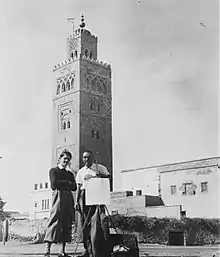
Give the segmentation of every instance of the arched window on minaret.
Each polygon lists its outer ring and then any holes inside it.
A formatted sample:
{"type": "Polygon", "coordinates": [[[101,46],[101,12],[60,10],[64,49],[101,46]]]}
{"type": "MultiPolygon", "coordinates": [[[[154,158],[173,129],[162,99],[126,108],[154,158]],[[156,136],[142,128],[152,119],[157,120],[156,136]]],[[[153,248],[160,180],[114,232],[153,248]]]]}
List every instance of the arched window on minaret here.
{"type": "Polygon", "coordinates": [[[102,90],[105,95],[107,93],[107,89],[105,83],[103,83],[102,86],[102,90]]]}
{"type": "Polygon", "coordinates": [[[62,93],[65,92],[65,83],[63,83],[62,86],[62,90],[61,91],[62,93]]]}
{"type": "Polygon", "coordinates": [[[90,109],[91,111],[95,111],[95,103],[92,99],[90,102],[90,109]]]}
{"type": "Polygon", "coordinates": [[[74,86],[74,78],[72,78],[71,83],[71,88],[75,87],[74,86]]]}
{"type": "Polygon", "coordinates": [[[90,82],[89,78],[87,76],[86,81],[86,87],[89,88],[90,82]]]}
{"type": "Polygon", "coordinates": [[[88,57],[88,51],[89,50],[85,49],[85,57],[88,57]]]}
{"type": "Polygon", "coordinates": [[[97,106],[97,111],[100,112],[101,112],[101,103],[98,103],[97,106]]]}
{"type": "Polygon", "coordinates": [[[96,91],[97,88],[95,79],[93,79],[91,83],[92,90],[96,91]]]}
{"type": "Polygon", "coordinates": [[[97,89],[100,93],[102,89],[101,90],[101,85],[99,81],[97,81],[97,89]]]}
{"type": "Polygon", "coordinates": [[[78,55],[77,50],[75,50],[75,56],[77,59],[78,55]]]}
{"type": "Polygon", "coordinates": [[[66,122],[64,120],[63,125],[63,130],[66,130],[66,122]]]}
{"type": "Polygon", "coordinates": [[[90,51],[90,56],[89,56],[91,60],[92,58],[92,51],[90,51]]]}
{"type": "Polygon", "coordinates": [[[72,57],[70,58],[74,58],[74,55],[72,51],[70,56],[72,57]]]}
{"type": "Polygon", "coordinates": [[[66,84],[66,90],[70,90],[70,84],[69,79],[66,84]]]}
{"type": "Polygon", "coordinates": [[[58,83],[57,90],[57,95],[60,94],[60,85],[58,83]]]}
{"type": "Polygon", "coordinates": [[[70,128],[70,121],[68,121],[67,124],[67,128],[70,128]]]}

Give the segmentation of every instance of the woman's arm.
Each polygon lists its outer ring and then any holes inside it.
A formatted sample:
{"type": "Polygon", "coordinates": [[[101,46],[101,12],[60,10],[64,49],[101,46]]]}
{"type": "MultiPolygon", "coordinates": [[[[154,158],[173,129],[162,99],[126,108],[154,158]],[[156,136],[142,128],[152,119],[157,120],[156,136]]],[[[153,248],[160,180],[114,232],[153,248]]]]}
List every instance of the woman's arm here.
{"type": "Polygon", "coordinates": [[[69,188],[71,191],[76,191],[77,189],[77,185],[73,174],[71,173],[70,173],[69,188]]]}
{"type": "Polygon", "coordinates": [[[64,186],[65,182],[64,180],[59,180],[57,174],[57,172],[56,168],[52,168],[51,170],[50,168],[49,174],[51,185],[52,190],[59,189],[60,189],[64,186]]]}

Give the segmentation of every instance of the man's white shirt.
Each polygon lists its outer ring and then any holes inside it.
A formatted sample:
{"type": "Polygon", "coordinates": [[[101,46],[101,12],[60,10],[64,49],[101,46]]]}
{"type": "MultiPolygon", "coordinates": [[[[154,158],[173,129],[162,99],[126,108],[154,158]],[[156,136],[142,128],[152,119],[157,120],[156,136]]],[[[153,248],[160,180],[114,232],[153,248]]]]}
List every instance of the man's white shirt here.
{"type": "Polygon", "coordinates": [[[81,168],[78,172],[76,176],[76,183],[78,184],[82,184],[81,190],[82,189],[86,189],[86,188],[88,181],[89,180],[85,180],[85,176],[89,174],[89,175],[96,176],[96,171],[100,174],[105,175],[109,175],[109,173],[106,167],[100,164],[93,163],[89,168],[85,166],[81,168]]]}

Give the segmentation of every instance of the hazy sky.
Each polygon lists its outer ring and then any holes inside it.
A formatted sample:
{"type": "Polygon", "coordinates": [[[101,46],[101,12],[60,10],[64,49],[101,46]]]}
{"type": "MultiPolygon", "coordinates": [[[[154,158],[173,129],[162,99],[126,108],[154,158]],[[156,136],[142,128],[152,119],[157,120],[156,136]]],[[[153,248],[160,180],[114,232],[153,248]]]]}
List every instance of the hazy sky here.
{"type": "Polygon", "coordinates": [[[5,209],[16,210],[27,210],[30,205],[30,193],[34,183],[47,179],[51,161],[51,122],[53,66],[66,59],[66,40],[71,30],[71,26],[65,19],[74,16],[79,24],[81,12],[85,15],[86,28],[99,37],[98,59],[112,64],[113,84],[113,155],[116,189],[120,188],[119,172],[124,169],[218,156],[218,117],[217,29],[217,0],[143,0],[139,2],[134,0],[0,0],[0,37],[1,41],[0,54],[1,59],[0,66],[1,73],[0,94],[0,153],[3,157],[0,161],[0,195],[8,202],[5,209]]]}

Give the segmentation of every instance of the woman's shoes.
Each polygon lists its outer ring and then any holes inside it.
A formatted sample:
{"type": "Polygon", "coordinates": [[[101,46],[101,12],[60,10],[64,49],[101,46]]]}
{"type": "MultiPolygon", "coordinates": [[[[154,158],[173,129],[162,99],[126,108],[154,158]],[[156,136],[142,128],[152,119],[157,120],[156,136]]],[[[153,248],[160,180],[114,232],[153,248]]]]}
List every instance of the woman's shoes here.
{"type": "Polygon", "coordinates": [[[67,254],[65,253],[62,253],[58,254],[58,257],[71,257],[67,254]]]}
{"type": "Polygon", "coordinates": [[[50,253],[48,252],[47,251],[44,255],[44,257],[50,257],[50,253]]]}

